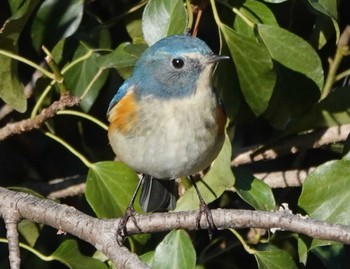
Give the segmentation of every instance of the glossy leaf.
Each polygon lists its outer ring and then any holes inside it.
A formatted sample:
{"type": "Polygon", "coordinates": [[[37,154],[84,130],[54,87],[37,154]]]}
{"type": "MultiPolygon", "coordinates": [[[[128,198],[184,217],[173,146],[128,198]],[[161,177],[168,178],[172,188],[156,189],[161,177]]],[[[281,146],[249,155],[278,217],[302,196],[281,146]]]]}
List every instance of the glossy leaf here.
{"type": "Polygon", "coordinates": [[[282,268],[287,269],[296,269],[298,268],[292,258],[288,253],[287,251],[280,249],[277,248],[273,246],[268,246],[268,247],[262,250],[256,251],[254,251],[254,255],[258,264],[259,269],[278,269],[282,268]]]}
{"type": "Polygon", "coordinates": [[[350,261],[350,258],[347,252],[347,245],[338,244],[337,245],[333,245],[316,248],[312,250],[312,253],[319,258],[326,268],[333,269],[339,269],[346,268],[350,261]]]}
{"type": "MultiPolygon", "coordinates": [[[[91,107],[95,101],[99,93],[107,78],[108,73],[105,69],[100,67],[98,63],[99,54],[93,52],[88,58],[84,60],[77,63],[64,74],[65,81],[68,87],[73,94],[73,95],[80,96],[85,95],[80,104],[80,105],[84,111],[89,111],[91,107]],[[86,95],[85,92],[89,89],[86,95]],[[90,88],[90,83],[92,85],[90,88]]],[[[76,51],[74,58],[75,59],[82,57],[87,54],[89,49],[81,45],[76,51]]]]}
{"type": "MultiPolygon", "coordinates": [[[[3,50],[8,51],[14,54],[18,54],[18,41],[21,33],[32,13],[40,1],[36,0],[32,1],[27,1],[23,2],[15,1],[11,1],[10,5],[12,16],[8,18],[0,30],[0,49],[3,50]]],[[[24,87],[17,77],[17,61],[7,56],[0,54],[0,98],[6,103],[18,111],[23,112],[26,110],[27,104],[26,98],[24,92],[24,87]]]]}
{"type": "Polygon", "coordinates": [[[221,23],[220,28],[236,66],[242,93],[247,103],[256,116],[260,115],[267,109],[276,81],[276,75],[274,71],[271,57],[266,47],[262,44],[251,38],[249,38],[239,34],[232,29],[221,23]]]}
{"type": "Polygon", "coordinates": [[[0,63],[1,61],[0,70],[0,96],[3,101],[15,109],[20,112],[24,112],[27,106],[26,99],[24,93],[24,85],[20,82],[15,74],[17,74],[17,62],[6,56],[0,54],[0,63]]]}
{"type": "Polygon", "coordinates": [[[338,223],[348,225],[350,224],[350,220],[349,216],[350,212],[350,207],[348,201],[350,198],[350,182],[348,178],[350,170],[350,161],[346,160],[337,160],[328,162],[318,167],[305,179],[298,204],[308,215],[314,218],[334,223],[338,223]]]}
{"type": "Polygon", "coordinates": [[[234,169],[234,173],[236,180],[234,186],[236,190],[238,195],[245,201],[249,204],[256,209],[261,210],[269,211],[275,209],[275,201],[274,196],[270,187],[265,183],[261,180],[255,178],[249,173],[239,168],[234,169]]]}
{"type": "MultiPolygon", "coordinates": [[[[192,269],[195,267],[196,259],[196,253],[192,243],[188,235],[185,231],[181,230],[174,230],[169,233],[156,248],[152,259],[150,264],[151,268],[156,269],[179,269],[177,268],[186,269],[192,269]]],[[[149,260],[149,256],[147,259],[149,260]]]]}
{"type": "Polygon", "coordinates": [[[277,130],[284,130],[293,122],[298,122],[300,118],[304,116],[318,101],[320,97],[320,91],[316,84],[301,73],[291,70],[277,62],[275,62],[275,68],[278,74],[276,86],[268,108],[264,114],[263,117],[268,120],[270,125],[277,130]]]}
{"type": "Polygon", "coordinates": [[[186,27],[186,12],[182,0],[165,1],[161,0],[149,0],[145,8],[142,19],[142,26],[144,38],[148,45],[152,45],[159,40],[165,37],[176,34],[184,34],[186,27]]]}
{"type": "Polygon", "coordinates": [[[319,12],[323,13],[323,14],[331,17],[337,20],[338,18],[338,10],[337,1],[331,0],[320,0],[316,1],[312,0],[308,0],[309,4],[316,10],[319,12]]]}
{"type": "Polygon", "coordinates": [[[126,30],[127,30],[130,37],[131,37],[133,45],[134,44],[144,44],[145,42],[143,35],[142,28],[142,13],[141,15],[142,10],[138,10],[130,14],[125,18],[126,22],[126,30]]]}
{"type": "Polygon", "coordinates": [[[309,112],[305,114],[297,121],[291,122],[285,133],[285,135],[291,134],[311,129],[329,127],[344,124],[350,123],[350,87],[346,87],[337,89],[332,92],[323,100],[315,105],[309,112]]]}
{"type": "MultiPolygon", "coordinates": [[[[350,160],[338,160],[327,162],[315,169],[305,180],[302,188],[302,192],[299,198],[298,205],[308,216],[331,223],[350,225],[350,217],[349,219],[350,209],[349,203],[350,195],[350,183],[349,179],[350,165],[350,160]]],[[[311,249],[319,245],[329,244],[329,241],[314,240],[308,247],[311,249]]]]}
{"type": "Polygon", "coordinates": [[[121,44],[112,52],[106,55],[100,57],[96,60],[100,68],[116,68],[121,76],[125,79],[129,77],[136,62],[147,47],[147,45],[143,44],[133,44],[126,42],[121,44]]]}
{"type": "MultiPolygon", "coordinates": [[[[131,169],[121,162],[107,161],[105,162],[94,163],[90,169],[87,177],[86,188],[86,198],[92,208],[98,217],[103,218],[109,218],[122,217],[131,199],[131,197],[136,187],[138,180],[137,174],[131,169]]],[[[135,210],[141,211],[137,201],[135,202],[135,210]]]]}
{"type": "MultiPolygon", "coordinates": [[[[223,192],[228,188],[232,187],[235,180],[230,166],[231,150],[231,144],[227,136],[222,149],[218,156],[214,161],[211,167],[208,172],[201,181],[199,181],[196,183],[200,192],[204,199],[206,203],[209,203],[220,197],[223,192]]],[[[199,205],[199,201],[198,196],[193,186],[192,186],[179,198],[175,211],[181,211],[198,209],[199,205]]]]}
{"type": "Polygon", "coordinates": [[[81,22],[83,15],[84,2],[81,0],[68,0],[64,1],[58,0],[46,0],[41,5],[34,19],[32,26],[32,35],[33,45],[38,51],[43,44],[47,47],[51,47],[59,41],[59,40],[72,35],[78,28],[81,22]]]}
{"type": "Polygon", "coordinates": [[[282,3],[287,1],[289,0],[264,0],[264,2],[272,3],[275,4],[282,3]]]}
{"type": "Polygon", "coordinates": [[[308,42],[284,29],[273,25],[268,25],[258,24],[258,31],[260,36],[267,48],[272,58],[276,61],[290,69],[300,73],[304,75],[315,83],[321,91],[324,81],[324,75],[321,61],[317,54],[308,42]]]}
{"type": "MultiPolygon", "coordinates": [[[[275,17],[273,13],[267,6],[267,5],[261,2],[252,0],[248,0],[243,2],[243,4],[238,9],[240,13],[251,21],[257,24],[261,23],[264,24],[274,25],[278,25],[275,17]]],[[[233,27],[238,32],[244,36],[255,37],[254,29],[245,22],[240,16],[236,16],[233,27]]]]}
{"type": "Polygon", "coordinates": [[[333,20],[331,18],[323,16],[317,16],[316,19],[315,24],[310,41],[314,48],[320,49],[324,47],[329,39],[331,38],[335,31],[333,20]]]}
{"type": "Polygon", "coordinates": [[[102,262],[98,260],[81,254],[79,250],[77,242],[74,240],[65,240],[56,250],[51,256],[52,258],[61,262],[71,269],[84,269],[88,268],[101,269],[107,269],[108,267],[102,262]]]}
{"type": "Polygon", "coordinates": [[[33,247],[35,244],[40,235],[42,225],[35,223],[31,221],[25,219],[21,221],[18,226],[18,229],[22,237],[25,239],[29,246],[33,247]]]}

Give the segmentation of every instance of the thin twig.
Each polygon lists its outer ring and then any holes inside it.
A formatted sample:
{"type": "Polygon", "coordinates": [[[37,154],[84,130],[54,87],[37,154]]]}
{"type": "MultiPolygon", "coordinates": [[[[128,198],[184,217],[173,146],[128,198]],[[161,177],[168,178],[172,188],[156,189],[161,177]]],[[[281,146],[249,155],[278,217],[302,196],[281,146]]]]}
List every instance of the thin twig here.
{"type": "Polygon", "coordinates": [[[340,37],[335,54],[335,55],[333,59],[329,59],[329,64],[330,64],[325,84],[322,93],[320,100],[321,100],[328,96],[332,89],[333,85],[336,80],[337,72],[339,66],[344,56],[348,55],[349,53],[350,30],[350,26],[346,26],[340,37]]]}
{"type": "Polygon", "coordinates": [[[14,123],[10,123],[6,125],[0,129],[0,141],[10,136],[32,130],[33,129],[37,129],[49,118],[53,117],[56,113],[58,111],[67,107],[71,107],[79,104],[80,98],[78,97],[72,96],[69,94],[65,94],[61,96],[60,100],[54,102],[47,108],[41,111],[42,112],[32,119],[27,119],[14,123]]]}

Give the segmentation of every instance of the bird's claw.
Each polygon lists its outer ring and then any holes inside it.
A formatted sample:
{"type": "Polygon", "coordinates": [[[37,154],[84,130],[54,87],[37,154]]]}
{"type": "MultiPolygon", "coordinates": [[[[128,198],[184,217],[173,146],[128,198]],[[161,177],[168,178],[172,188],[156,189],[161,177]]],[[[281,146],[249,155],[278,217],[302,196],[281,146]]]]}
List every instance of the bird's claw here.
{"type": "Polygon", "coordinates": [[[123,217],[120,219],[117,230],[117,241],[120,246],[122,246],[124,241],[128,234],[127,227],[127,222],[131,219],[136,228],[140,231],[142,231],[141,230],[137,223],[135,215],[136,215],[136,212],[133,206],[131,205],[129,205],[123,217]]]}
{"type": "Polygon", "coordinates": [[[215,225],[211,211],[206,203],[202,200],[201,199],[200,204],[199,211],[196,220],[196,224],[198,229],[202,228],[201,227],[200,222],[203,214],[204,214],[208,225],[207,230],[208,228],[208,235],[210,240],[211,240],[213,235],[213,231],[217,229],[215,225]]]}

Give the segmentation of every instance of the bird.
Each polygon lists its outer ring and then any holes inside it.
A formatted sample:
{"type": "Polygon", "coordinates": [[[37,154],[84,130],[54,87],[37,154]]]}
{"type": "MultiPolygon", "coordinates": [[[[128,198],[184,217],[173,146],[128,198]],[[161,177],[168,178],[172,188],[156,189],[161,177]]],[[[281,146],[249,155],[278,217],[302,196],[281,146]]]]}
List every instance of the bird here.
{"type": "MultiPolygon", "coordinates": [[[[173,210],[176,205],[177,196],[176,179],[191,176],[209,167],[219,153],[224,143],[225,133],[226,115],[221,101],[213,84],[213,72],[215,64],[229,57],[214,54],[207,44],[199,38],[184,34],[171,36],[161,39],[146,49],[135,64],[132,75],[120,86],[110,103],[107,112],[107,117],[109,122],[108,135],[110,145],[118,158],[138,173],[143,175],[140,180],[128,209],[134,214],[133,203],[138,189],[142,186],[140,198],[140,204],[143,212],[159,212],[173,210]]],[[[129,214],[124,221],[124,226],[128,220],[129,214]]]]}

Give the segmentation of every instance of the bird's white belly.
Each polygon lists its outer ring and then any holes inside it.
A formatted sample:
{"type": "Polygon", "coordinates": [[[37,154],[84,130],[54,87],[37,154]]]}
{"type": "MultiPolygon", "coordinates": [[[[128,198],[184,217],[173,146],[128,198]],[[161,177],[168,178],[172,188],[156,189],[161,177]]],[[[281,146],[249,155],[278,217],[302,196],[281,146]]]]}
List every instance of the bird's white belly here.
{"type": "Polygon", "coordinates": [[[167,103],[149,100],[147,107],[137,113],[142,113],[142,119],[138,125],[138,130],[136,134],[127,136],[121,133],[117,132],[110,133],[110,143],[119,158],[137,172],[147,174],[157,178],[173,178],[191,175],[197,173],[210,165],[217,155],[221,148],[224,138],[223,134],[218,137],[218,128],[216,124],[216,99],[211,98],[194,98],[194,100],[183,101],[167,103]],[[206,100],[206,102],[200,102],[200,100],[206,100]],[[157,106],[157,113],[154,111],[157,106]]]}

